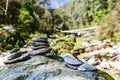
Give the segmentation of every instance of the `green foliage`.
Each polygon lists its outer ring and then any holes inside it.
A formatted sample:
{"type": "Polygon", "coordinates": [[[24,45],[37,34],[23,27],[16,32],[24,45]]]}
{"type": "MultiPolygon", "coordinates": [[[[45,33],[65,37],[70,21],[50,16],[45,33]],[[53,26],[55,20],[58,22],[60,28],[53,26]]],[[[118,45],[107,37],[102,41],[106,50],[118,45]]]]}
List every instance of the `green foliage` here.
{"type": "Polygon", "coordinates": [[[18,1],[15,1],[9,0],[9,3],[7,11],[6,10],[6,4],[6,0],[2,1],[0,3],[0,18],[1,16],[0,21],[0,25],[3,24],[10,24],[14,22],[16,20],[14,20],[17,16],[19,13],[18,9],[20,9],[21,5],[18,1]],[[5,15],[5,10],[6,12],[6,13],[5,15]]]}
{"type": "Polygon", "coordinates": [[[83,40],[84,39],[78,38],[77,39],[75,43],[75,46],[78,46],[82,44],[83,40]]]}
{"type": "Polygon", "coordinates": [[[97,25],[99,22],[100,18],[101,18],[106,15],[107,11],[104,9],[102,9],[94,13],[93,19],[92,23],[97,25]]]}
{"type": "Polygon", "coordinates": [[[107,73],[99,70],[98,70],[96,71],[95,80],[99,80],[101,76],[102,77],[104,77],[100,79],[109,80],[116,80],[114,78],[107,73]],[[99,77],[98,78],[98,76],[99,76],[99,77]]]}
{"type": "Polygon", "coordinates": [[[53,46],[52,45],[52,50],[56,53],[58,54],[56,55],[60,55],[62,53],[68,53],[74,46],[74,42],[70,40],[67,38],[65,39],[63,39],[59,41],[53,46]]]}
{"type": "MultiPolygon", "coordinates": [[[[2,27],[6,25],[13,25],[16,30],[14,33],[4,32],[3,33],[0,37],[1,44],[4,48],[8,46],[10,46],[6,49],[10,49],[12,43],[12,47],[20,47],[24,45],[29,40],[31,33],[32,35],[35,34],[37,32],[42,32],[48,34],[50,34],[56,32],[56,29],[61,29],[63,30],[68,29],[72,29],[85,27],[91,25],[91,23],[95,24],[99,22],[99,19],[105,15],[112,9],[113,5],[113,0],[87,0],[72,0],[70,4],[67,6],[56,10],[52,10],[50,11],[44,8],[41,8],[37,5],[33,5],[28,1],[30,0],[9,0],[9,4],[7,14],[6,16],[4,12],[0,7],[0,27],[2,27]]],[[[0,6],[4,8],[5,8],[6,2],[6,0],[0,2],[0,6]]],[[[116,36],[120,34],[118,34],[113,35],[116,36]]],[[[78,44],[77,42],[76,44],[78,44]]]]}
{"type": "MultiPolygon", "coordinates": [[[[8,10],[9,14],[8,12],[8,15],[4,15],[2,16],[6,16],[8,17],[4,19],[8,21],[9,19],[9,22],[4,22],[4,25],[3,26],[7,24],[8,26],[9,24],[13,25],[16,31],[12,32],[12,33],[8,31],[4,31],[2,34],[4,35],[0,35],[1,41],[0,39],[1,44],[0,44],[3,48],[7,49],[11,49],[15,47],[21,47],[27,43],[30,37],[30,34],[36,33],[35,32],[37,29],[37,24],[35,20],[35,18],[33,14],[33,11],[32,6],[30,2],[26,1],[27,2],[22,5],[20,6],[22,7],[18,8],[10,3],[10,6],[8,7],[11,8],[12,11],[9,12],[9,11],[11,9],[9,9],[8,10]],[[12,12],[19,12],[17,13],[16,14],[16,15],[12,12]],[[11,16],[11,17],[9,16],[10,14],[11,16]]],[[[14,4],[16,4],[15,2],[14,4]]]]}
{"type": "Polygon", "coordinates": [[[111,11],[112,8],[114,4],[114,0],[103,0],[105,1],[101,0],[73,0],[67,5],[66,6],[59,9],[53,10],[48,10],[44,8],[40,8],[39,5],[36,5],[38,3],[41,1],[41,2],[44,0],[37,0],[39,1],[35,1],[35,5],[33,7],[34,7],[35,13],[37,14],[36,16],[40,19],[38,19],[40,23],[39,31],[40,29],[42,33],[43,32],[44,32],[48,34],[54,33],[56,30],[57,29],[63,29],[61,30],[70,29],[76,29],[86,27],[88,27],[93,24],[94,26],[94,24],[98,24],[99,20],[110,11],[111,11]]]}
{"type": "MultiPolygon", "coordinates": [[[[40,23],[40,30],[43,30],[43,32],[48,32],[48,34],[55,32],[56,29],[62,29],[60,30],[71,29],[76,29],[85,27],[89,27],[90,25],[94,25],[99,23],[99,20],[111,10],[114,4],[113,0],[103,0],[105,1],[101,0],[72,0],[69,4],[64,7],[63,7],[59,9],[53,10],[48,10],[43,8],[37,7],[39,6],[34,6],[35,8],[34,7],[36,14],[38,14],[40,21],[39,19],[40,23]]],[[[40,1],[36,2],[37,3],[40,1]]]]}
{"type": "MultiPolygon", "coordinates": [[[[31,26],[32,28],[31,24],[33,24],[33,19],[30,15],[29,11],[28,11],[23,8],[21,8],[20,11],[20,13],[18,17],[18,20],[16,28],[20,31],[24,32],[25,33],[30,33],[30,30],[32,33],[32,29],[31,26]]],[[[33,30],[34,30],[34,29],[33,28],[33,30]]]]}
{"type": "Polygon", "coordinates": [[[120,32],[120,11],[119,7],[120,7],[118,4],[115,8],[116,9],[114,9],[102,19],[101,24],[99,28],[99,39],[101,40],[108,39],[108,38],[112,40],[113,41],[120,41],[120,36],[119,38],[120,32]]]}
{"type": "MultiPolygon", "coordinates": [[[[48,32],[49,34],[55,32],[56,29],[62,29],[60,30],[71,29],[76,29],[80,28],[89,27],[90,25],[94,25],[98,24],[101,18],[109,12],[113,8],[114,4],[114,0],[103,0],[105,1],[101,0],[71,0],[71,2],[67,5],[66,6],[59,9],[53,10],[48,10],[43,8],[37,7],[40,5],[34,6],[35,12],[39,17],[40,25],[39,29],[43,31],[44,32],[48,32]]],[[[43,0],[39,0],[34,3],[36,4],[40,2],[40,1],[42,2],[43,0]]]]}
{"type": "Polygon", "coordinates": [[[70,4],[64,8],[63,8],[56,10],[56,13],[60,15],[61,15],[61,17],[64,22],[69,28],[70,29],[76,29],[85,27],[89,27],[91,25],[97,24],[101,18],[102,17],[108,13],[113,8],[114,4],[114,0],[103,0],[105,1],[101,0],[72,0],[70,4]]]}

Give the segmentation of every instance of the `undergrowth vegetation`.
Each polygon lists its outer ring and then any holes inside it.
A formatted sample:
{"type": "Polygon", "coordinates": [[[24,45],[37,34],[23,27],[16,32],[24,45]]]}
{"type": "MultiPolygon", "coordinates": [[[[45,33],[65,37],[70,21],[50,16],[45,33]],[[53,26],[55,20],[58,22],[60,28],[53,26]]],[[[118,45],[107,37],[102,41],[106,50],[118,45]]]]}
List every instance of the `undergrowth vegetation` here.
{"type": "Polygon", "coordinates": [[[109,12],[110,12],[114,5],[114,0],[103,0],[105,1],[101,0],[71,0],[71,3],[67,6],[64,8],[59,9],[55,11],[56,13],[60,14],[61,18],[63,19],[65,24],[70,27],[67,28],[71,29],[74,29],[83,28],[96,25],[100,22],[98,21],[109,12]]]}
{"type": "Polygon", "coordinates": [[[74,42],[73,41],[68,39],[68,38],[61,40],[57,42],[54,46],[51,47],[54,52],[58,55],[60,55],[62,53],[68,53],[74,46],[74,42]]]}
{"type": "MultiPolygon", "coordinates": [[[[71,2],[67,5],[66,6],[56,10],[49,10],[45,8],[39,7],[39,5],[36,5],[34,3],[37,3],[40,1],[44,1],[42,0],[35,0],[35,2],[33,3],[31,3],[30,0],[8,0],[8,3],[7,0],[1,0],[0,3],[0,28],[2,28],[7,25],[7,26],[12,25],[15,29],[15,31],[11,33],[11,32],[5,30],[1,31],[0,32],[0,47],[4,48],[5,49],[11,49],[15,47],[21,47],[26,44],[31,37],[31,35],[41,34],[41,32],[44,36],[44,34],[48,36],[52,34],[57,32],[57,30],[62,30],[75,29],[89,27],[90,25],[94,25],[93,26],[98,24],[100,19],[105,16],[106,16],[106,14],[110,12],[114,5],[114,0],[87,0],[71,0],[71,2]]],[[[120,38],[118,38],[119,33],[117,33],[113,35],[118,37],[117,38],[118,39],[120,38]]],[[[116,38],[112,38],[112,40],[115,40],[116,38]]],[[[110,32],[108,31],[108,33],[112,33],[110,32]]],[[[78,44],[77,42],[76,44],[78,44]]]]}
{"type": "MultiPolygon", "coordinates": [[[[1,47],[5,49],[11,49],[15,47],[21,47],[27,43],[27,42],[30,38],[30,34],[35,33],[33,32],[37,31],[38,26],[35,17],[34,19],[33,10],[31,3],[27,1],[23,4],[19,4],[21,3],[17,1],[9,1],[8,10],[8,11],[5,15],[4,9],[3,11],[0,7],[0,16],[4,18],[0,18],[0,29],[1,27],[0,35],[1,33],[0,38],[0,47],[1,47]],[[5,25],[6,26],[9,26],[9,28],[11,24],[15,30],[14,32],[8,31],[9,30],[4,30],[5,25]]],[[[3,8],[5,8],[5,6],[7,2],[5,1],[1,1],[1,5],[0,6],[3,8]]]]}
{"type": "Polygon", "coordinates": [[[111,41],[120,41],[120,4],[119,6],[120,2],[119,1],[116,5],[116,7],[109,13],[104,17],[103,18],[101,22],[100,21],[99,34],[99,39],[102,40],[107,39],[111,39],[111,41]]]}

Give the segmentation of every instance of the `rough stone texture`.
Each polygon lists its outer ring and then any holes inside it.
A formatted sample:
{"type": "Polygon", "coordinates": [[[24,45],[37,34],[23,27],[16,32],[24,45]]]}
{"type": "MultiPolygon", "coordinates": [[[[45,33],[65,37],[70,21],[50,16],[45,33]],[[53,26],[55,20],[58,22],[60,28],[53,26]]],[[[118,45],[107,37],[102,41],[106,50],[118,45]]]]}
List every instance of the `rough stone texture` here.
{"type": "Polygon", "coordinates": [[[64,62],[60,62],[56,60],[52,59],[42,56],[38,55],[39,56],[35,56],[30,59],[26,61],[13,64],[8,65],[0,66],[0,80],[115,80],[113,79],[107,74],[101,71],[91,72],[82,72],[77,70],[73,70],[69,68],[64,65],[64,62]],[[104,75],[104,73],[106,78],[106,76],[109,77],[105,79],[102,75],[104,75]],[[99,73],[101,74],[98,74],[99,73]]]}

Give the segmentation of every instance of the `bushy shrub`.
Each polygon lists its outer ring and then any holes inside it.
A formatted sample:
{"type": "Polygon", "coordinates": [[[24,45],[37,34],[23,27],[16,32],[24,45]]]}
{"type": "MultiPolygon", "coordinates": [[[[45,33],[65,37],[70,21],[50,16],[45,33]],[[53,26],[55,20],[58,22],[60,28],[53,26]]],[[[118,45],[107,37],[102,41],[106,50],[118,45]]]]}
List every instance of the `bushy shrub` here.
{"type": "Polygon", "coordinates": [[[113,41],[120,41],[120,8],[119,10],[120,6],[119,4],[120,4],[119,2],[118,2],[115,8],[108,14],[104,17],[100,23],[99,32],[99,39],[102,40],[107,39],[111,39],[113,41]]]}
{"type": "Polygon", "coordinates": [[[37,23],[33,14],[33,9],[31,3],[28,1],[27,1],[18,8],[17,9],[17,5],[16,2],[20,4],[20,2],[14,1],[12,1],[10,0],[9,4],[8,11],[7,15],[4,14],[0,15],[4,17],[2,21],[2,25],[0,25],[2,27],[6,26],[4,25],[9,25],[7,26],[12,25],[14,27],[15,31],[13,32],[12,33],[6,30],[4,30],[0,33],[3,35],[0,35],[0,46],[1,46],[6,49],[11,49],[15,47],[21,47],[26,44],[30,37],[30,34],[35,33],[36,30],[39,30],[37,29],[38,27],[37,23]]]}
{"type": "Polygon", "coordinates": [[[80,28],[89,27],[91,25],[96,25],[98,24],[100,19],[110,11],[111,11],[112,7],[113,9],[114,4],[114,0],[103,0],[105,1],[101,0],[72,0],[70,3],[70,4],[63,8],[56,10],[56,13],[60,15],[64,22],[69,28],[70,29],[76,29],[80,28]]]}
{"type": "Polygon", "coordinates": [[[62,53],[68,53],[74,46],[74,42],[71,40],[67,38],[65,39],[63,39],[59,41],[54,45],[52,46],[52,50],[58,55],[60,55],[62,53]]]}
{"type": "MultiPolygon", "coordinates": [[[[80,28],[89,27],[91,25],[93,25],[98,24],[99,20],[110,11],[111,11],[112,8],[114,4],[114,0],[71,0],[68,4],[58,9],[53,10],[49,10],[45,9],[45,11],[44,11],[40,9],[36,9],[36,13],[40,13],[38,15],[40,16],[40,29],[44,29],[46,28],[48,32],[51,30],[53,30],[50,32],[54,32],[56,28],[63,29],[61,30],[70,29],[76,29],[80,28]],[[46,12],[41,14],[41,13],[38,12],[46,12]]],[[[36,5],[36,4],[40,2],[43,3],[43,0],[38,0],[38,1],[36,0],[34,4],[36,5]]],[[[37,6],[39,6],[38,4],[37,6]]]]}

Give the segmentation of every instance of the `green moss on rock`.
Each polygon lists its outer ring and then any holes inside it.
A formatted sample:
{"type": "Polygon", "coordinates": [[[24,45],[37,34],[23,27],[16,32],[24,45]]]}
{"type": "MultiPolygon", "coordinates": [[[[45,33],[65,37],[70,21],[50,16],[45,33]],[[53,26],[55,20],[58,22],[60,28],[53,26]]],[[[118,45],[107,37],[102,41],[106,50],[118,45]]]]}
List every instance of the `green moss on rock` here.
{"type": "Polygon", "coordinates": [[[52,46],[53,51],[59,55],[62,53],[65,53],[70,51],[74,46],[74,42],[67,40],[62,40],[58,41],[54,46],[52,46]]]}

